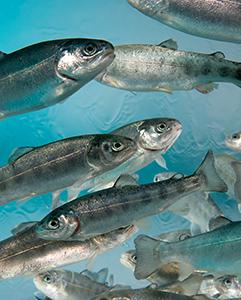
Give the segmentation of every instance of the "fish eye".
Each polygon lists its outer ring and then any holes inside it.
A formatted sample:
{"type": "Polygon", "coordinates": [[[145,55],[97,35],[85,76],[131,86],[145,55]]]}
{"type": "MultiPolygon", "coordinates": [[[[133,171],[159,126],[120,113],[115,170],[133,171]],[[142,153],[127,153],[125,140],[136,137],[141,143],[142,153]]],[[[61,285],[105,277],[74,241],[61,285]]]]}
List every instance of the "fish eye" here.
{"type": "Polygon", "coordinates": [[[179,240],[182,241],[191,237],[190,236],[189,234],[184,234],[186,233],[182,234],[179,236],[179,240]]]}
{"type": "Polygon", "coordinates": [[[165,123],[161,123],[156,126],[156,130],[158,133],[162,133],[167,129],[167,125],[165,123]]]}
{"type": "Polygon", "coordinates": [[[136,262],[137,261],[137,257],[138,256],[134,255],[132,256],[132,260],[136,262]]]}
{"type": "Polygon", "coordinates": [[[231,287],[232,283],[231,279],[227,278],[225,280],[224,278],[224,283],[227,287],[231,287]]]}
{"type": "Polygon", "coordinates": [[[120,142],[114,142],[112,145],[112,150],[116,152],[118,152],[124,149],[124,145],[120,142]]]}
{"type": "Polygon", "coordinates": [[[97,52],[97,48],[96,45],[92,44],[94,43],[90,43],[86,45],[83,49],[84,54],[88,56],[92,56],[93,55],[97,52]]]}
{"type": "Polygon", "coordinates": [[[238,139],[239,137],[239,135],[237,134],[233,134],[232,137],[234,139],[238,139]]]}
{"type": "Polygon", "coordinates": [[[57,219],[53,219],[51,220],[50,220],[48,224],[48,228],[54,230],[59,228],[60,224],[59,220],[57,219]]]}
{"type": "Polygon", "coordinates": [[[45,282],[49,284],[50,282],[51,284],[52,279],[51,281],[51,276],[49,275],[45,275],[43,279],[44,281],[45,282]]]}

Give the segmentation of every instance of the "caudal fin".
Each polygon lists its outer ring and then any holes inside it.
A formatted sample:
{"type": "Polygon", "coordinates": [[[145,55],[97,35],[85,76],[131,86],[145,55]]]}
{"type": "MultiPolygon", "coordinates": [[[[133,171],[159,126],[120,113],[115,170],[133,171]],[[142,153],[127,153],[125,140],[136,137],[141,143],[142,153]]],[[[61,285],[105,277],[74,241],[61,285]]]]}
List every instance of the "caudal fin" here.
{"type": "Polygon", "coordinates": [[[236,200],[241,204],[241,162],[237,161],[233,161],[232,163],[231,161],[231,165],[234,171],[236,176],[236,180],[234,186],[234,192],[236,200]]]}
{"type": "Polygon", "coordinates": [[[214,192],[226,192],[227,190],[227,186],[223,180],[221,179],[217,173],[214,163],[215,163],[214,158],[213,152],[209,150],[200,166],[195,173],[195,175],[201,176],[204,178],[204,182],[202,188],[203,191],[214,192]]]}
{"type": "Polygon", "coordinates": [[[150,275],[157,269],[160,264],[159,253],[159,246],[161,243],[165,244],[165,242],[161,242],[158,240],[149,237],[144,235],[140,235],[135,239],[136,253],[136,264],[134,274],[137,280],[138,279],[144,279],[146,278],[150,275]]]}

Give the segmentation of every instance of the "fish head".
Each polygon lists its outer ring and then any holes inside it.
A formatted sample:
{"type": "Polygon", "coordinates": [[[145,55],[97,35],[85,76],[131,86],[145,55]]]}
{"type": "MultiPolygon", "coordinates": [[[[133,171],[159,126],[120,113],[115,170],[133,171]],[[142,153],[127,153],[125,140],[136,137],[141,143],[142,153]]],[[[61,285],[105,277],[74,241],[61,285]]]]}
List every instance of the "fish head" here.
{"type": "Polygon", "coordinates": [[[231,136],[226,138],[225,143],[227,146],[228,147],[236,151],[241,151],[241,132],[236,132],[238,133],[235,133],[231,136]]]}
{"type": "Polygon", "coordinates": [[[96,169],[103,170],[103,169],[108,170],[123,163],[136,153],[137,149],[136,143],[131,139],[123,136],[111,135],[96,135],[89,144],[89,147],[87,155],[87,159],[88,163],[96,169]]]}
{"type": "Polygon", "coordinates": [[[182,131],[182,126],[180,122],[174,119],[164,118],[158,118],[146,120],[141,122],[138,128],[139,132],[139,136],[138,145],[142,148],[146,150],[155,151],[160,151],[164,153],[172,146],[180,135],[182,131]]]}
{"type": "Polygon", "coordinates": [[[130,250],[122,254],[120,260],[121,264],[134,271],[136,263],[137,258],[136,253],[136,251],[134,250],[130,250]]]}
{"type": "Polygon", "coordinates": [[[154,17],[157,15],[163,14],[167,9],[169,6],[169,0],[126,0],[130,3],[129,4],[143,13],[151,16],[154,17]]]}
{"type": "Polygon", "coordinates": [[[56,58],[56,70],[59,76],[67,79],[71,79],[78,82],[86,83],[94,78],[109,65],[114,59],[114,49],[113,45],[106,41],[101,40],[89,39],[70,39],[59,45],[59,49],[56,58]]]}
{"type": "Polygon", "coordinates": [[[60,297],[61,294],[63,294],[66,284],[66,282],[63,277],[64,273],[60,270],[52,270],[36,275],[33,280],[36,287],[39,290],[43,293],[48,297],[52,299],[56,299],[56,297],[60,297]]]}
{"type": "Polygon", "coordinates": [[[72,210],[65,210],[64,206],[63,206],[56,209],[49,214],[38,223],[35,228],[36,233],[39,238],[47,240],[68,240],[75,232],[79,230],[80,226],[79,220],[72,210]]]}
{"type": "Polygon", "coordinates": [[[228,297],[229,298],[239,298],[241,295],[241,284],[237,276],[233,275],[225,275],[215,279],[215,286],[219,293],[228,297]]]}

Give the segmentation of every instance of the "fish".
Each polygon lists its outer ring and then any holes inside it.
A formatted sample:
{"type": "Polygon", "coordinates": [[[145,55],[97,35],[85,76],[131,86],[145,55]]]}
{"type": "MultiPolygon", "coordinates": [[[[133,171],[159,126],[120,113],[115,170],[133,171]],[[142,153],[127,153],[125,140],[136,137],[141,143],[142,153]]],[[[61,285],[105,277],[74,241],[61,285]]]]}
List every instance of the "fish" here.
{"type": "MultiPolygon", "coordinates": [[[[154,284],[158,286],[164,286],[176,283],[179,277],[178,269],[173,265],[171,268],[162,269],[162,268],[159,269],[146,278],[151,284],[154,284]]],[[[182,229],[184,230],[170,231],[172,232],[163,233],[155,238],[159,240],[165,241],[168,242],[172,242],[176,241],[183,240],[190,237],[192,232],[188,229],[182,229]]],[[[134,272],[137,258],[136,251],[133,249],[122,254],[120,260],[121,264],[128,268],[134,272]]]]}
{"type": "Polygon", "coordinates": [[[92,300],[189,300],[196,299],[191,297],[183,295],[165,292],[159,290],[155,288],[145,287],[147,288],[135,289],[120,289],[122,290],[115,289],[111,290],[99,295],[92,298],[92,300]]]}
{"type": "Polygon", "coordinates": [[[226,146],[235,151],[240,152],[241,152],[241,132],[237,132],[233,134],[232,135],[232,136],[227,137],[225,141],[226,146]]]}
{"type": "Polygon", "coordinates": [[[204,276],[200,286],[199,293],[207,295],[207,297],[211,298],[220,299],[234,299],[240,298],[241,294],[241,285],[240,281],[236,275],[224,275],[220,277],[216,277],[212,275],[206,275],[208,276],[204,276]]]}
{"type": "Polygon", "coordinates": [[[84,240],[115,229],[132,224],[139,220],[149,216],[161,213],[183,196],[190,194],[197,191],[215,191],[224,192],[227,188],[226,184],[222,181],[216,172],[214,165],[213,153],[209,151],[202,163],[193,175],[183,178],[172,178],[166,181],[141,185],[138,184],[134,178],[126,175],[120,177],[113,188],[107,189],[80,197],[57,208],[41,220],[36,226],[36,234],[41,238],[48,240],[84,240]]]}
{"type": "Polygon", "coordinates": [[[53,300],[91,300],[94,296],[105,292],[110,289],[105,283],[94,280],[81,273],[79,273],[61,269],[56,269],[41,273],[36,275],[33,280],[36,287],[41,292],[48,297],[53,300]]]}
{"type": "Polygon", "coordinates": [[[241,4],[239,0],[224,0],[220,1],[206,0],[197,0],[193,1],[189,0],[180,1],[176,0],[128,0],[129,4],[130,4],[139,11],[148,16],[156,20],[177,30],[193,35],[214,40],[236,43],[241,43],[241,18],[240,14],[241,4]]]}
{"type": "Polygon", "coordinates": [[[148,277],[160,267],[164,268],[173,264],[176,264],[180,280],[183,280],[194,272],[199,272],[223,275],[230,274],[241,275],[241,262],[239,252],[240,254],[241,240],[241,221],[238,222],[234,222],[211,231],[191,237],[182,241],[168,243],[154,239],[144,235],[140,235],[135,239],[136,253],[136,265],[134,274],[137,279],[143,279],[148,277]]]}
{"type": "Polygon", "coordinates": [[[152,119],[140,120],[124,126],[111,132],[111,134],[124,136],[130,138],[136,142],[137,146],[137,150],[134,155],[125,162],[121,164],[113,170],[107,171],[100,175],[90,180],[77,182],[76,184],[69,189],[68,200],[74,200],[78,195],[80,190],[88,190],[89,193],[111,187],[114,185],[119,176],[123,174],[129,174],[131,175],[149,164],[155,160],[158,164],[164,168],[166,168],[166,163],[162,155],[166,153],[173,145],[179,137],[182,131],[182,125],[178,120],[169,118],[154,118],[152,119]]]}
{"type": "Polygon", "coordinates": [[[10,237],[7,239],[0,242],[0,280],[12,278],[19,276],[34,276],[40,273],[66,265],[76,263],[87,259],[91,259],[104,252],[122,244],[126,240],[138,230],[135,226],[130,226],[116,230],[83,242],[79,241],[72,241],[68,242],[62,241],[46,241],[37,237],[35,231],[36,224],[29,227],[25,226],[25,230],[21,225],[18,232],[15,231],[15,235],[10,237]]]}
{"type": "Polygon", "coordinates": [[[72,137],[53,142],[39,147],[24,147],[16,149],[9,158],[9,163],[0,169],[0,206],[15,200],[23,200],[38,195],[61,190],[72,185],[77,181],[90,179],[103,172],[112,169],[131,157],[135,152],[137,148],[136,143],[127,137],[108,135],[89,135],[72,137]]]}
{"type": "Polygon", "coordinates": [[[8,54],[5,53],[0,56],[0,119],[8,117],[38,110],[61,102],[74,93],[94,78],[106,67],[114,60],[114,49],[112,44],[106,41],[91,39],[71,38],[73,39],[64,39],[47,41],[34,44],[8,54]]]}
{"type": "Polygon", "coordinates": [[[203,94],[210,93],[218,87],[217,82],[227,82],[232,83],[241,88],[241,63],[230,61],[225,59],[225,55],[221,52],[216,52],[211,54],[183,51],[177,49],[177,45],[174,40],[170,39],[157,45],[139,44],[131,44],[115,46],[115,59],[111,64],[96,77],[97,82],[113,87],[130,91],[155,92],[165,92],[170,94],[174,91],[188,91],[194,89],[203,94]]]}
{"type": "MultiPolygon", "coordinates": [[[[180,199],[180,200],[169,207],[167,210],[182,217],[188,220],[191,224],[191,229],[192,235],[197,235],[195,234],[206,232],[210,230],[210,221],[220,216],[224,216],[222,212],[215,203],[211,196],[205,192],[198,191],[180,199]]],[[[182,176],[182,174],[176,174],[172,172],[168,173],[166,172],[157,174],[156,174],[154,178],[154,182],[165,180],[174,176],[182,176]]]]}

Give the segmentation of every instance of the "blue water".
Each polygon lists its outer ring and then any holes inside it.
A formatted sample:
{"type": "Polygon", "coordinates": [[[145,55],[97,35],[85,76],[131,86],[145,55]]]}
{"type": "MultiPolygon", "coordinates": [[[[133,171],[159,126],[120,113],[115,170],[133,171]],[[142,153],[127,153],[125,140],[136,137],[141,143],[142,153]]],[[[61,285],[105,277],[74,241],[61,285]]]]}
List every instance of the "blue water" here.
{"type": "MultiPolygon", "coordinates": [[[[217,152],[224,152],[231,153],[225,146],[223,142],[226,135],[241,129],[241,92],[239,88],[230,84],[220,84],[219,89],[207,95],[203,95],[195,91],[189,92],[177,92],[172,95],[160,93],[132,93],[107,87],[93,81],[72,96],[63,103],[40,111],[6,119],[0,122],[0,164],[5,165],[13,149],[22,146],[35,146],[44,144],[54,140],[76,135],[107,132],[138,119],[157,117],[175,117],[183,123],[183,133],[175,145],[165,156],[169,170],[190,174],[200,162],[206,151],[210,148],[217,152]]],[[[241,61],[241,49],[239,45],[208,40],[187,35],[165,26],[143,15],[134,9],[124,0],[44,0],[38,1],[24,0],[14,0],[10,1],[0,0],[0,40],[1,50],[8,53],[23,47],[40,41],[60,38],[79,37],[100,38],[108,40],[114,44],[135,43],[150,43],[157,44],[169,38],[174,38],[178,43],[180,49],[211,53],[217,51],[223,51],[228,59],[241,61]]],[[[16,225],[27,220],[38,220],[48,213],[50,206],[50,195],[35,198],[25,203],[12,203],[0,208],[0,240],[10,236],[10,230],[16,225]]],[[[134,287],[142,285],[146,282],[136,281],[131,271],[120,265],[119,260],[120,254],[133,246],[133,242],[129,241],[121,247],[98,257],[92,264],[93,271],[108,266],[115,277],[116,282],[130,284],[134,287]]],[[[6,281],[0,283],[0,299],[16,300],[25,300],[32,299],[35,288],[30,278],[19,278],[6,281]]],[[[173,219],[167,214],[161,218],[155,216],[151,225],[150,232],[157,234],[167,229],[189,225],[181,219],[173,219]]],[[[236,202],[226,197],[215,195],[215,199],[221,208],[230,216],[238,218],[233,211],[236,202]]],[[[155,174],[161,170],[154,162],[139,173],[141,182],[150,182],[155,174]]],[[[68,268],[79,271],[86,267],[86,262],[68,268]]]]}

